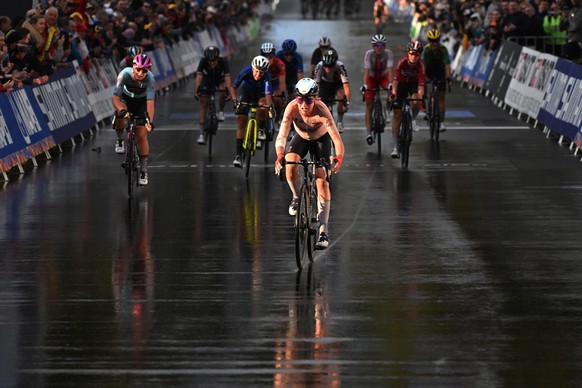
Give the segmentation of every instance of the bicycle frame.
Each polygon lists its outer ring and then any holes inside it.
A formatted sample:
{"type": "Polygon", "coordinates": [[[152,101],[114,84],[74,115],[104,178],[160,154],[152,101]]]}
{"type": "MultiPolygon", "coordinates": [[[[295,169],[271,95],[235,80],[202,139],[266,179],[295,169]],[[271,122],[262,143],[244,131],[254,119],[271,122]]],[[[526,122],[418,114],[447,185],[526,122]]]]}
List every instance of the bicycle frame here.
{"type": "Polygon", "coordinates": [[[317,228],[318,196],[316,183],[316,172],[317,168],[323,168],[328,181],[330,176],[327,169],[328,167],[323,159],[318,161],[310,160],[304,158],[299,161],[284,161],[284,166],[289,165],[299,165],[303,167],[303,173],[301,179],[301,184],[299,193],[297,213],[295,217],[295,254],[297,267],[301,271],[306,261],[306,257],[312,262],[314,258],[314,253],[317,236],[317,228]]]}
{"type": "Polygon", "coordinates": [[[143,120],[148,120],[147,117],[140,117],[130,114],[130,116],[126,122],[126,128],[127,138],[124,162],[120,165],[124,168],[127,180],[128,197],[131,201],[134,193],[134,188],[139,186],[138,172],[139,168],[139,160],[138,147],[136,137],[137,122],[143,120]]]}
{"type": "Polygon", "coordinates": [[[412,119],[413,121],[412,110],[409,103],[414,102],[420,102],[425,101],[422,99],[406,98],[396,99],[402,102],[402,116],[400,124],[399,139],[399,144],[401,164],[403,169],[407,169],[409,164],[409,155],[410,147],[412,140],[412,119]]]}
{"type": "Polygon", "coordinates": [[[204,135],[208,142],[208,146],[209,160],[212,156],[212,138],[216,135],[218,127],[218,118],[216,112],[216,105],[215,92],[222,92],[226,93],[228,91],[225,89],[213,89],[205,91],[209,93],[208,98],[208,109],[206,113],[205,123],[204,128],[204,135]]]}
{"type": "Polygon", "coordinates": [[[432,84],[431,92],[428,98],[429,103],[427,115],[428,117],[431,141],[433,140],[438,142],[439,140],[441,116],[439,97],[439,91],[437,81],[435,80],[428,81],[432,84]]]}
{"type": "MultiPolygon", "coordinates": [[[[241,105],[245,105],[250,106],[251,110],[250,117],[247,124],[242,146],[243,148],[243,162],[245,165],[244,169],[245,173],[245,177],[248,178],[250,169],[250,165],[251,157],[255,154],[257,147],[257,140],[258,122],[256,118],[257,114],[257,110],[260,108],[271,108],[271,106],[254,103],[240,102],[241,105]]],[[[266,143],[264,148],[268,148],[266,143]]]]}
{"type": "Polygon", "coordinates": [[[378,148],[378,155],[381,156],[381,133],[384,132],[387,119],[386,118],[386,111],[383,106],[380,94],[382,90],[389,92],[391,90],[389,89],[380,88],[377,84],[374,90],[375,94],[374,103],[372,114],[372,129],[374,140],[377,144],[378,148]]]}

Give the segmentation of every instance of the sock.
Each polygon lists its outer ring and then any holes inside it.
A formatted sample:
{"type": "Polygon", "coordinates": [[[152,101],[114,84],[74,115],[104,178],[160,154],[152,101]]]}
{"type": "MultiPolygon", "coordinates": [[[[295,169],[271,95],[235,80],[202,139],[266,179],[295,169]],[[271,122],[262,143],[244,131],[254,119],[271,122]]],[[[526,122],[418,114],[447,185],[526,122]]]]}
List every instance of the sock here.
{"type": "Polygon", "coordinates": [[[297,179],[291,182],[290,187],[291,190],[293,195],[293,199],[298,198],[298,194],[300,189],[301,182],[299,178],[297,178],[297,179]]]}
{"type": "Polygon", "coordinates": [[[243,150],[242,143],[243,145],[243,139],[236,139],[236,153],[237,155],[241,155],[243,150]]]}
{"type": "Polygon", "coordinates": [[[139,156],[140,164],[140,168],[141,172],[147,172],[148,168],[148,155],[141,155],[139,156]]]}

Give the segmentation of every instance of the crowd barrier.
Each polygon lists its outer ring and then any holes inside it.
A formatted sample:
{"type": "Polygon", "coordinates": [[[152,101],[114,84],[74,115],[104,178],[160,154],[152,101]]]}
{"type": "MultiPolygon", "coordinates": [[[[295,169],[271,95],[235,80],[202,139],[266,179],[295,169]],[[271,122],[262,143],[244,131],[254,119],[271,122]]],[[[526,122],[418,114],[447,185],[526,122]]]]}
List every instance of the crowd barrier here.
{"type": "Polygon", "coordinates": [[[473,47],[466,51],[458,51],[452,63],[452,70],[456,76],[472,88],[478,89],[493,100],[498,106],[509,109],[511,114],[517,113],[519,119],[523,117],[528,121],[533,120],[533,126],[543,125],[547,136],[553,133],[558,135],[560,145],[566,139],[576,155],[582,147],[582,66],[550,54],[540,52],[528,47],[521,46],[509,41],[504,41],[498,50],[491,52],[485,51],[482,45],[473,47]]]}
{"type": "MultiPolygon", "coordinates": [[[[50,159],[50,150],[56,147],[61,151],[61,144],[67,141],[73,141],[77,136],[84,137],[83,133],[99,128],[101,123],[112,116],[113,110],[111,99],[118,72],[118,65],[111,60],[100,60],[98,66],[92,65],[87,74],[74,62],[71,67],[57,69],[46,84],[30,86],[24,86],[9,93],[0,93],[0,179],[8,180],[8,172],[16,168],[23,174],[23,164],[31,161],[36,166],[36,157],[42,154],[50,159]]],[[[215,28],[195,33],[191,39],[181,41],[169,47],[159,48],[146,53],[152,56],[155,65],[152,70],[156,80],[156,88],[158,92],[195,73],[205,47],[214,45],[220,48],[222,55],[230,56],[239,48],[253,41],[258,35],[260,28],[260,18],[255,18],[243,27],[231,27],[222,32],[215,28]]]]}

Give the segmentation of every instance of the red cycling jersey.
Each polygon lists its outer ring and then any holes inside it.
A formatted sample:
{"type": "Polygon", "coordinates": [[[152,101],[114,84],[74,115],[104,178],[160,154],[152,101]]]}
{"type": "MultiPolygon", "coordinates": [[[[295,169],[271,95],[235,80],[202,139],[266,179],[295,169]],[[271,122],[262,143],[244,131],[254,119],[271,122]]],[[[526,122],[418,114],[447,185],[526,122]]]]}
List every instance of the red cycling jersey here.
{"type": "Polygon", "coordinates": [[[287,74],[286,73],[286,67],[284,62],[280,59],[276,57],[274,59],[273,57],[273,62],[269,67],[269,72],[273,81],[277,80],[278,81],[279,80],[279,76],[287,74]]]}
{"type": "Polygon", "coordinates": [[[426,82],[426,73],[424,61],[420,60],[415,64],[410,64],[408,61],[407,56],[403,56],[397,62],[394,75],[394,79],[400,83],[410,83],[419,85],[424,86],[426,82]]]}

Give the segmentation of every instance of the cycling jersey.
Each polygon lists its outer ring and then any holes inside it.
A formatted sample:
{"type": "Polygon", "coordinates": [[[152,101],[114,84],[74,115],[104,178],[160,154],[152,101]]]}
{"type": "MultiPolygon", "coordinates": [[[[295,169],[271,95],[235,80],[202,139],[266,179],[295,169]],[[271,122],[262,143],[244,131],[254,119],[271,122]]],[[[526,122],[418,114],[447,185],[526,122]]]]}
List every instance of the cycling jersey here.
{"type": "Polygon", "coordinates": [[[202,79],[201,86],[206,87],[217,86],[224,82],[226,76],[230,75],[230,71],[228,62],[225,58],[221,57],[218,58],[218,62],[216,66],[212,67],[209,62],[210,62],[207,58],[203,57],[200,61],[197,70],[197,75],[201,75],[202,79]]]}
{"type": "Polygon", "coordinates": [[[298,53],[296,51],[288,62],[287,59],[283,54],[284,53],[280,50],[276,53],[276,57],[280,59],[284,62],[286,71],[286,82],[287,90],[289,91],[293,90],[293,88],[298,81],[297,73],[299,72],[303,73],[303,57],[298,53]]]}
{"type": "Polygon", "coordinates": [[[320,100],[314,100],[315,107],[309,116],[303,116],[300,112],[298,104],[296,100],[290,101],[285,110],[280,128],[280,133],[283,133],[286,139],[292,123],[297,134],[303,138],[309,140],[313,140],[317,139],[330,131],[339,133],[336,127],[332,116],[326,105],[320,100]]]}
{"type": "Polygon", "coordinates": [[[146,100],[155,100],[155,85],[153,72],[149,71],[146,76],[142,81],[135,81],[132,76],[133,68],[127,67],[120,72],[117,78],[117,82],[113,94],[121,98],[124,96],[131,98],[146,98],[146,100]]]}
{"type": "Polygon", "coordinates": [[[441,44],[437,50],[433,50],[428,44],[424,49],[422,56],[422,60],[425,64],[426,74],[427,79],[435,79],[439,81],[444,81],[446,78],[446,65],[450,65],[451,62],[448,50],[445,46],[441,44]]]}
{"type": "Polygon", "coordinates": [[[392,50],[386,49],[382,58],[378,58],[372,49],[366,52],[364,59],[364,69],[368,69],[368,75],[372,77],[380,76],[387,74],[389,69],[393,67],[394,63],[392,50]]]}
{"type": "Polygon", "coordinates": [[[424,86],[426,82],[426,77],[425,64],[420,60],[415,64],[410,64],[408,61],[407,56],[403,56],[397,62],[394,74],[394,79],[400,83],[410,83],[419,85],[424,86]]]}
{"type": "Polygon", "coordinates": [[[257,80],[253,77],[252,66],[249,65],[244,68],[237,77],[232,84],[232,87],[235,89],[242,85],[243,89],[250,90],[266,95],[264,96],[271,95],[273,91],[272,86],[272,80],[269,72],[264,73],[263,77],[257,80]]]}
{"type": "Polygon", "coordinates": [[[120,71],[127,67],[132,67],[133,65],[133,57],[127,56],[119,63],[118,70],[119,71],[120,71]]]}
{"type": "Polygon", "coordinates": [[[280,59],[276,57],[274,59],[273,57],[273,62],[269,67],[269,72],[272,80],[273,86],[273,90],[278,90],[279,82],[279,77],[286,74],[286,66],[284,62],[280,59]]]}
{"type": "Polygon", "coordinates": [[[325,71],[322,60],[317,64],[314,71],[315,76],[314,77],[315,82],[319,83],[321,82],[334,83],[337,81],[341,81],[342,84],[349,83],[347,72],[345,66],[342,61],[337,60],[334,69],[329,73],[325,71]]]}

